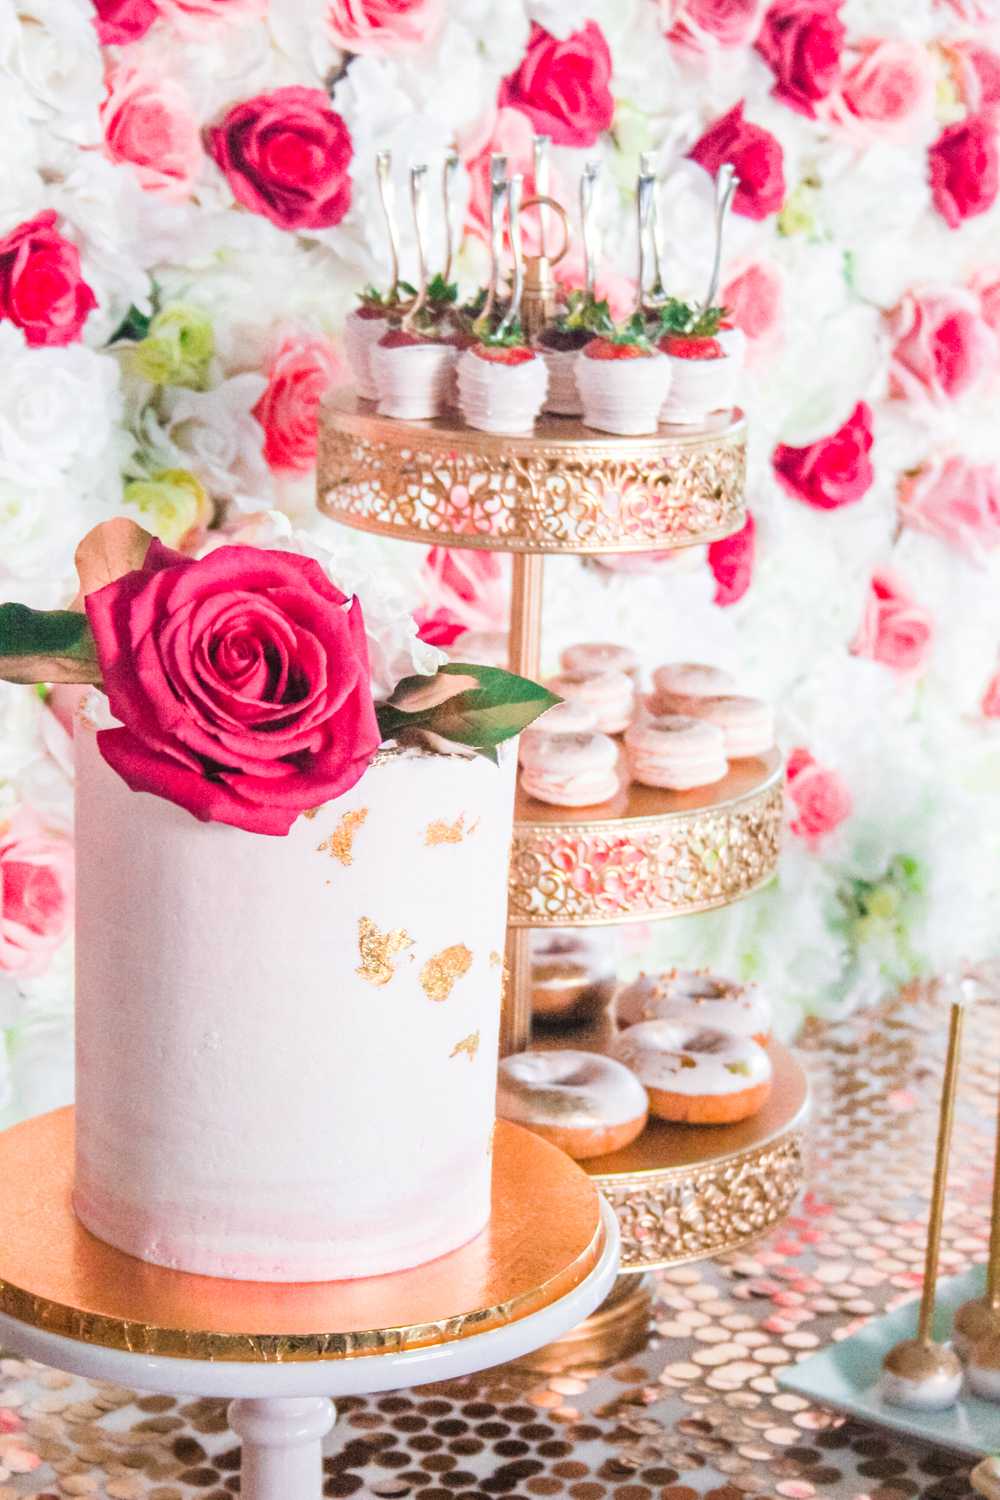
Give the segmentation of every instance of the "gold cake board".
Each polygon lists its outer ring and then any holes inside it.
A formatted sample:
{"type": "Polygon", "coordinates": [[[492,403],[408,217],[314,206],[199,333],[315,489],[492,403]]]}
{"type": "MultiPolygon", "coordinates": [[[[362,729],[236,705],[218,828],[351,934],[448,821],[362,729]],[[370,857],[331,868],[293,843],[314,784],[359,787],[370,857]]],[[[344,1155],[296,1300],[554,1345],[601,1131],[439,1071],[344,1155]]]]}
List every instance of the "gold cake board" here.
{"type": "Polygon", "coordinates": [[[464,1339],[526,1319],[574,1291],[594,1271],[606,1248],[599,1197],[590,1179],[560,1151],[517,1126],[499,1121],[495,1135],[492,1210],[488,1226],[466,1246],[412,1270],[353,1281],[284,1284],[232,1281],[160,1268],[114,1249],[83,1229],[72,1209],[74,1110],[67,1107],[16,1125],[0,1135],[0,1312],[22,1324],[89,1345],[187,1360],[262,1362],[335,1361],[388,1352],[397,1353],[464,1339]]]}

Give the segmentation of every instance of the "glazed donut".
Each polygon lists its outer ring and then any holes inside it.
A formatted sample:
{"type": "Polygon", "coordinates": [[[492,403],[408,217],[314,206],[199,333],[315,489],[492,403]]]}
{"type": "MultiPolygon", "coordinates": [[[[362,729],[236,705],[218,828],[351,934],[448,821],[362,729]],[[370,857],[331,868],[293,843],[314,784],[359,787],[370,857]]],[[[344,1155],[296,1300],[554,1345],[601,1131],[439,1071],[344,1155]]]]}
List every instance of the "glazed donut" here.
{"type": "Polygon", "coordinates": [[[497,1112],[500,1117],[518,1123],[559,1147],[578,1161],[620,1149],[637,1137],[646,1123],[648,1108],[645,1089],[624,1065],[605,1055],[569,1049],[549,1052],[529,1051],[505,1057],[499,1064],[497,1112]]]}
{"type": "Polygon", "coordinates": [[[618,990],[614,1004],[616,1022],[622,1030],[645,1021],[664,1019],[693,1027],[706,1026],[752,1039],[763,1045],[769,1040],[771,1027],[771,1006],[759,986],[753,983],[745,984],[703,971],[674,970],[640,977],[618,990]]]}
{"type": "Polygon", "coordinates": [[[610,1049],[613,1056],[631,1070],[648,1091],[650,1112],[663,1120],[700,1125],[733,1123],[750,1117],[762,1108],[770,1093],[772,1070],[767,1052],[756,1042],[729,1032],[662,1019],[639,1023],[622,1032],[610,1049]]]}

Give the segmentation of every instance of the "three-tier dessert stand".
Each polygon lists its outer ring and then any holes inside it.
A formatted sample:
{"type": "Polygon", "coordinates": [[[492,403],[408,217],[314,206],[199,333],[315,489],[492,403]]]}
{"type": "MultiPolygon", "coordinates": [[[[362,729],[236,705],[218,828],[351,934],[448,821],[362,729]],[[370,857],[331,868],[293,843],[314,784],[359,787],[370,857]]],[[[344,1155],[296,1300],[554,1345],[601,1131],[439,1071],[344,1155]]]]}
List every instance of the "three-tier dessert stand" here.
{"type": "MultiPolygon", "coordinates": [[[[615,437],[589,429],[574,418],[543,416],[529,435],[500,436],[469,429],[455,415],[412,423],[380,416],[373,405],[341,390],[326,405],[319,424],[318,505],[328,516],[352,528],[426,544],[489,549],[512,554],[509,668],[529,678],[539,677],[544,558],[548,556],[635,553],[709,543],[738,531],[745,521],[746,422],[740,412],[726,413],[698,428],[661,426],[652,436],[615,437]]],[[[548,807],[518,790],[509,881],[508,965],[501,1038],[505,1054],[531,1044],[531,928],[579,928],[658,919],[717,909],[752,893],[772,878],[778,861],[782,810],[782,764],[774,750],[763,757],[731,762],[727,778],[710,787],[680,793],[627,784],[607,805],[582,810],[548,807]]],[[[796,1059],[773,1043],[775,1085],[767,1109],[741,1125],[694,1130],[651,1123],[632,1147],[583,1164],[617,1212],[623,1236],[621,1276],[607,1304],[572,1337],[539,1356],[539,1366],[551,1369],[623,1352],[645,1338],[651,1290],[644,1272],[736,1248],[763,1233],[786,1214],[802,1186],[808,1084],[796,1059]]],[[[562,1045],[600,1045],[599,1037],[577,1030],[562,1045]]]]}

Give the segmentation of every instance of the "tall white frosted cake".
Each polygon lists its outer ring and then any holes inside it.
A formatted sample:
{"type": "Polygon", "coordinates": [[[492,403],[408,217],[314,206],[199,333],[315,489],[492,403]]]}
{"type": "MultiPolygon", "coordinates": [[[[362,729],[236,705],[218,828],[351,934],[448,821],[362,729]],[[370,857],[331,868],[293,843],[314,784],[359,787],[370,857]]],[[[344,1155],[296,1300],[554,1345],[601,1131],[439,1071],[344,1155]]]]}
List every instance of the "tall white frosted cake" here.
{"type": "Polygon", "coordinates": [[[516,755],[513,744],[500,748],[500,765],[417,750],[382,751],[351,791],[296,820],[286,838],[266,838],[218,823],[202,823],[160,797],[131,791],[98,754],[94,729],[84,711],[77,732],[78,988],[76,1213],[98,1237],[149,1262],[217,1276],[278,1281],[341,1279],[390,1272],[424,1262],[468,1242],[488,1221],[508,856],[516,755]]]}

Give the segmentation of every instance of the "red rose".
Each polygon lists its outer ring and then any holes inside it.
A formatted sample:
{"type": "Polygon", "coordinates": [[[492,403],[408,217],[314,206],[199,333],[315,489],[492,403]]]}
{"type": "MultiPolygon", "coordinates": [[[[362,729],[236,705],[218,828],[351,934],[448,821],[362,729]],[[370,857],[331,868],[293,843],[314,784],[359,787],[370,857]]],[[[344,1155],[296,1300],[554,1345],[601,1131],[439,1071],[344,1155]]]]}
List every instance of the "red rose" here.
{"type": "Polygon", "coordinates": [[[859,402],[846,422],[835,432],[804,447],[796,447],[780,444],[774,450],[772,461],[776,476],[782,486],[792,497],[820,510],[833,510],[861,499],[871,486],[875,476],[869,454],[873,445],[872,412],[866,403],[859,402]]]}
{"type": "Polygon", "coordinates": [[[730,536],[710,544],[707,550],[707,561],[717,584],[713,602],[722,607],[734,604],[742,598],[750,586],[755,558],[755,522],[752,514],[748,511],[745,524],[739,531],[730,536]]]}
{"type": "Polygon", "coordinates": [[[0,318],[8,319],[21,328],[30,346],[64,346],[78,339],[87,316],[97,303],[94,293],[83,279],[78,248],[55,229],[56,213],[48,210],[25,222],[0,239],[0,318]]]}
{"type": "Polygon", "coordinates": [[[336,46],[348,52],[384,54],[422,47],[436,36],[445,19],[446,7],[443,0],[330,0],[326,14],[327,34],[336,46]]]}
{"type": "Polygon", "coordinates": [[[280,88],[233,106],[220,124],[207,130],[207,148],[226,176],[238,202],[267,217],[281,229],[296,230],[326,228],[340,223],[351,204],[350,164],[353,152],[350,134],[341,116],[331,109],[325,92],[296,85],[280,88]]]}
{"type": "Polygon", "coordinates": [[[360,604],[346,600],[314,560],[290,553],[224,545],[196,562],[152,541],[142,566],[87,595],[85,604],[112,713],[125,726],[98,732],[100,754],[133,790],[151,792],[184,807],[200,819],[223,822],[253,832],[283,836],[301,811],[342,794],[359,780],[381,741],[373,704],[365,633],[360,604]]]}
{"type": "Polygon", "coordinates": [[[337,378],[339,367],[335,354],[327,342],[316,337],[284,342],[268,369],[268,387],[252,412],[264,430],[264,456],[271,469],[307,473],[315,464],[317,451],[317,416],[319,404],[337,378]]]}
{"type": "Polygon", "coordinates": [[[159,15],[156,0],[94,0],[95,12],[94,21],[99,41],[103,46],[126,45],[139,39],[147,32],[159,15]]]}
{"type": "Polygon", "coordinates": [[[509,611],[502,564],[498,556],[490,551],[448,549],[436,546],[428,552],[422,578],[429,606],[417,613],[420,638],[435,646],[446,647],[467,631],[507,631],[509,611]]]}
{"type": "Polygon", "coordinates": [[[889,365],[889,395],[940,406],[957,399],[982,382],[997,367],[998,339],[984,315],[980,298],[962,288],[916,290],[905,295],[900,304],[887,315],[888,328],[894,341],[889,365]]]}
{"type": "Polygon", "coordinates": [[[799,747],[790,752],[786,768],[789,796],[794,808],[790,826],[792,832],[814,846],[849,816],[852,810],[852,799],[848,788],[838,773],[818,763],[806,749],[799,747]]]}
{"type": "Polygon", "coordinates": [[[733,211],[758,221],[781,209],[785,191],[782,147],[768,130],[743,120],[744,101],[740,101],[699,139],[689,152],[689,156],[714,176],[725,162],[732,164],[741,182],[733,198],[733,211]]]}
{"type": "Polygon", "coordinates": [[[815,104],[829,95],[839,79],[841,52],[844,43],[845,29],[837,14],[841,0],[779,0],[768,9],[756,46],[776,75],[774,96],[811,118],[815,117],[815,104]]]}
{"type": "Polygon", "coordinates": [[[983,117],[970,117],[946,128],[930,148],[928,154],[931,194],[935,206],[951,229],[958,228],[965,219],[979,215],[991,208],[997,197],[1000,174],[996,128],[983,117]]]}
{"type": "Polygon", "coordinates": [[[497,104],[515,107],[528,116],[537,131],[549,135],[555,144],[573,147],[591,147],[603,131],[611,126],[615,104],[609,86],[612,68],[610,53],[600,25],[590,19],[583,28],[560,41],[534,22],[525,55],[517,71],[502,82],[497,104]]]}

